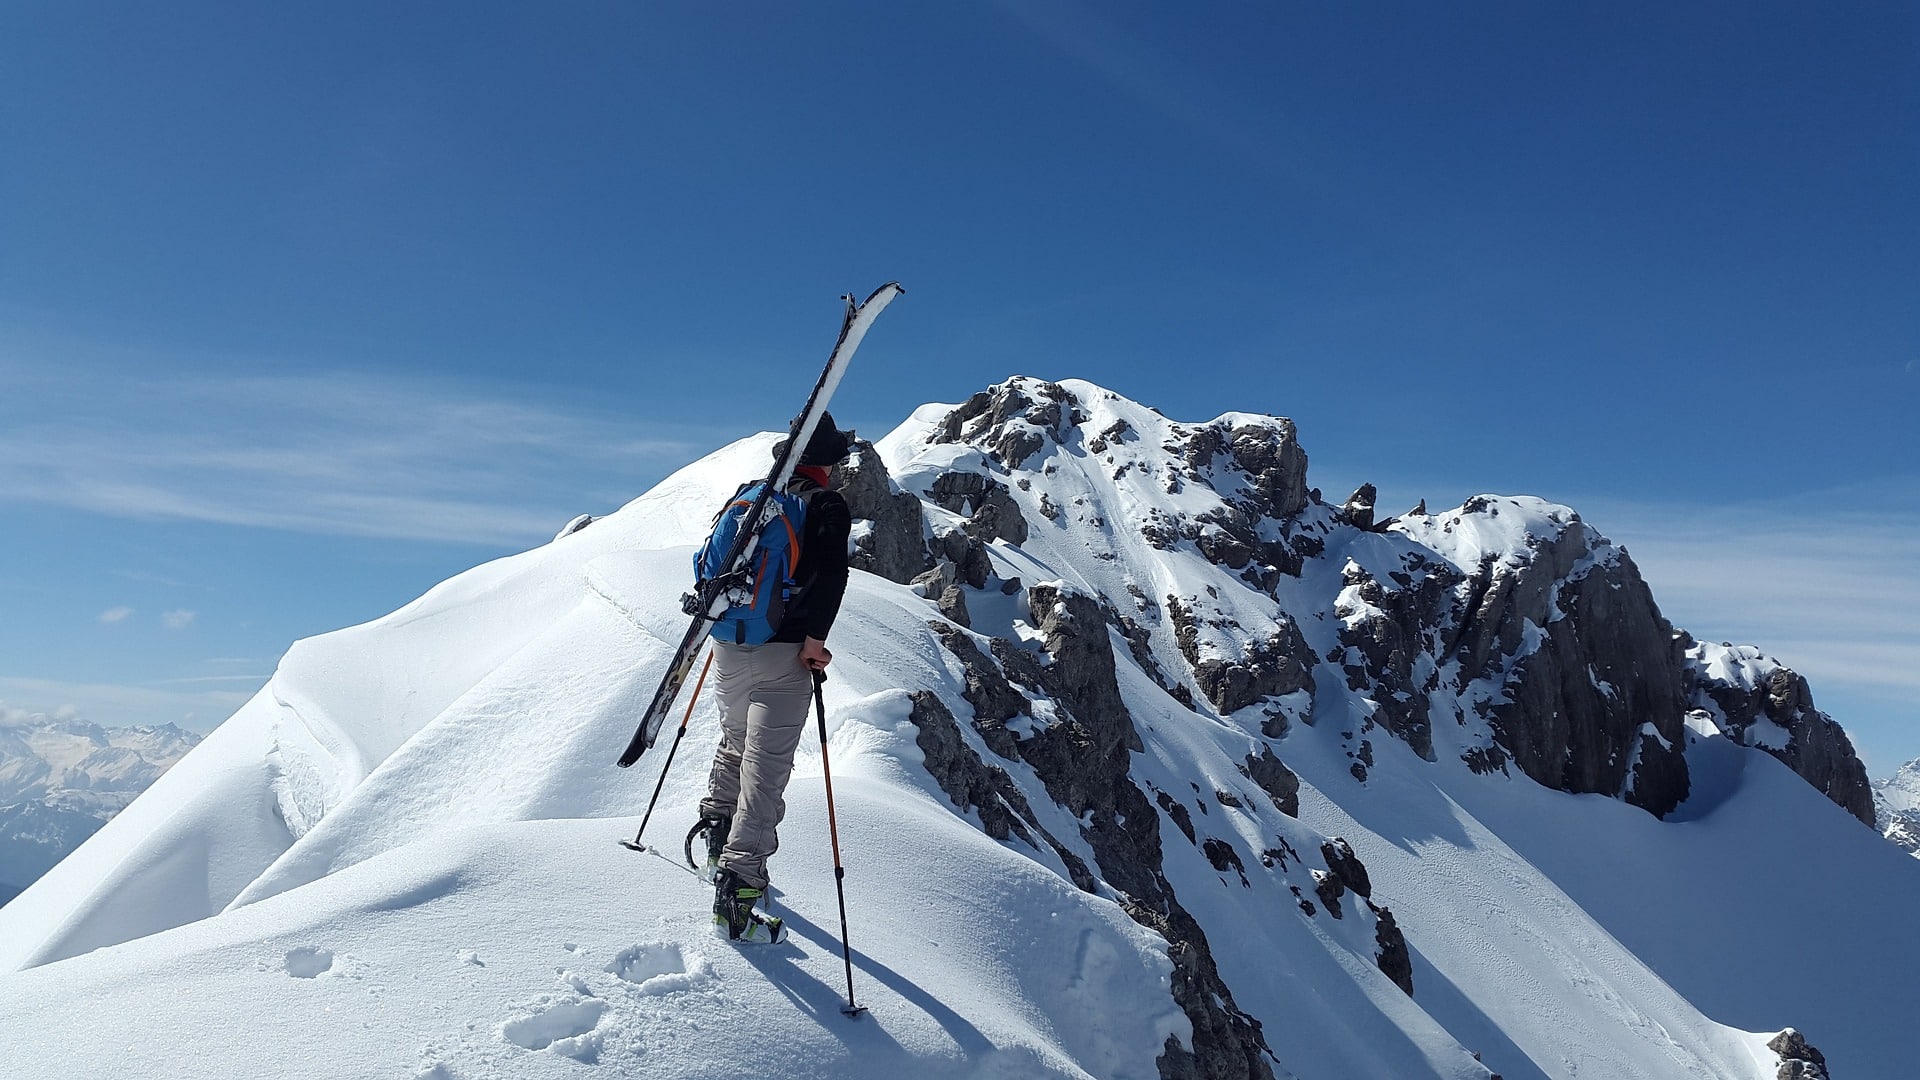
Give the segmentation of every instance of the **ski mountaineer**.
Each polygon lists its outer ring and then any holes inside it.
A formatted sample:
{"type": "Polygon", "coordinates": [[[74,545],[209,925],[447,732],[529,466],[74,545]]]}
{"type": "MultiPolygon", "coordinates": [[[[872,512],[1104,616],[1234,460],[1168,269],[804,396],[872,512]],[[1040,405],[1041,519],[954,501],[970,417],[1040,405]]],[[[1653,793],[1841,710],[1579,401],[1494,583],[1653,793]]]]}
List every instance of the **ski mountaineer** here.
{"type": "MultiPolygon", "coordinates": [[[[783,797],[807,720],[816,672],[824,671],[833,658],[825,643],[840,608],[848,580],[851,515],[844,497],[832,488],[832,469],[850,455],[853,432],[838,430],[826,412],[803,451],[786,490],[806,503],[792,579],[795,585],[770,641],[755,646],[726,640],[724,625],[712,632],[717,694],[722,732],[692,838],[704,834],[707,847],[706,868],[715,885],[714,922],[730,939],[769,943],[782,939],[782,921],[753,909],[768,889],[767,860],[778,848],[777,828],[786,810],[783,797]]],[[[773,452],[779,461],[785,440],[773,452]]]]}

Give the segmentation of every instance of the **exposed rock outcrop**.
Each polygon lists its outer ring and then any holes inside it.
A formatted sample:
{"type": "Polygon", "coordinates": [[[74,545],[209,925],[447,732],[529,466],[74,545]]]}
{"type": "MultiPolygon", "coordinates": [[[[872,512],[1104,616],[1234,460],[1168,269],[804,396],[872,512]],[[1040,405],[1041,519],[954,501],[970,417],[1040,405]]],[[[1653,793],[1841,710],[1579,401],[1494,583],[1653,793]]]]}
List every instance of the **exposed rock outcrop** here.
{"type": "Polygon", "coordinates": [[[1810,1045],[1799,1031],[1788,1027],[1770,1040],[1767,1046],[1780,1056],[1781,1060],[1776,1072],[1776,1080],[1830,1080],[1824,1056],[1817,1048],[1810,1045]]]}
{"type": "Polygon", "coordinates": [[[1096,600],[1081,593],[1065,591],[1056,584],[1035,584],[1028,592],[1031,623],[1038,628],[1052,661],[1037,672],[1043,690],[1069,710],[1072,720],[1066,727],[1083,729],[1095,754],[1110,764],[1125,764],[1116,754],[1144,749],[1118,688],[1114,655],[1104,611],[1096,600]]]}
{"type": "Polygon", "coordinates": [[[840,467],[839,486],[855,521],[870,523],[865,529],[856,529],[856,547],[850,558],[850,565],[899,583],[909,583],[932,565],[925,541],[921,500],[895,485],[878,453],[867,440],[855,440],[855,455],[840,467]]]}
{"type": "Polygon", "coordinates": [[[981,541],[959,529],[936,531],[929,546],[938,560],[952,565],[957,579],[974,588],[984,588],[992,572],[991,562],[981,541]]]}
{"type": "Polygon", "coordinates": [[[1006,485],[989,476],[977,472],[951,471],[938,476],[929,490],[929,497],[938,505],[967,519],[964,527],[967,534],[984,544],[1000,538],[1017,545],[1025,543],[1029,535],[1027,523],[1018,504],[1012,497],[1006,485]]]}
{"type": "Polygon", "coordinates": [[[1163,449],[1174,458],[1179,473],[1171,478],[1170,492],[1189,482],[1209,487],[1221,497],[1222,505],[1181,520],[1148,515],[1140,524],[1143,536],[1155,546],[1168,550],[1185,539],[1210,561],[1233,570],[1247,584],[1271,593],[1283,576],[1298,576],[1304,561],[1324,549],[1324,538],[1295,519],[1313,503],[1306,482],[1308,461],[1291,420],[1268,416],[1253,423],[1243,416],[1193,428],[1176,425],[1163,449]],[[1278,523],[1269,536],[1267,522],[1278,523]]]}
{"type": "Polygon", "coordinates": [[[1344,919],[1346,910],[1342,901],[1351,893],[1375,918],[1375,966],[1409,996],[1414,994],[1410,949],[1390,910],[1373,902],[1370,877],[1365,867],[1344,839],[1335,836],[1322,844],[1321,853],[1326,869],[1313,871],[1316,894],[1329,915],[1336,919],[1344,919]]]}
{"type": "Polygon", "coordinates": [[[944,646],[961,664],[964,672],[963,698],[974,708],[974,726],[990,749],[1003,758],[1018,760],[1017,740],[1006,728],[1006,722],[1026,712],[1028,699],[1004,677],[999,666],[979,650],[972,637],[937,622],[928,624],[944,646]]]}
{"type": "MultiPolygon", "coordinates": [[[[1120,892],[1128,915],[1166,937],[1174,964],[1173,995],[1194,1028],[1191,1051],[1170,1038],[1159,1063],[1163,1077],[1197,1080],[1232,1077],[1273,1077],[1261,1024],[1239,1010],[1220,976],[1202,927],[1182,906],[1163,872],[1158,813],[1131,777],[1131,754],[1143,745],[1119,693],[1107,620],[1097,600],[1042,583],[1028,590],[1031,623],[1038,628],[1050,662],[1044,664],[999,638],[991,644],[1007,681],[1023,683],[1055,704],[1054,721],[1012,747],[1062,808],[1085,823],[1080,832],[1096,855],[1099,878],[1120,892]]],[[[955,651],[957,632],[947,630],[941,638],[970,671],[981,667],[979,678],[969,677],[969,689],[1002,709],[1011,704],[984,669],[988,661],[970,641],[955,651]]],[[[954,787],[967,798],[992,787],[971,769],[943,766],[954,787]]],[[[1096,892],[1099,882],[1076,875],[1076,884],[1096,892]]],[[[956,756],[941,750],[942,762],[956,756]]]]}
{"type": "Polygon", "coordinates": [[[1718,650],[1745,665],[1737,678],[1716,678],[1703,661],[1707,648],[1682,634],[1678,644],[1690,661],[1691,688],[1717,708],[1720,721],[1730,737],[1744,745],[1758,747],[1775,756],[1847,812],[1872,828],[1876,822],[1873,792],[1864,767],[1843,728],[1815,706],[1807,680],[1791,669],[1774,663],[1752,648],[1721,645],[1718,650]]]}
{"type": "Polygon", "coordinates": [[[1084,422],[1084,415],[1073,405],[1071,396],[1059,384],[1021,377],[979,393],[947,415],[934,439],[941,442],[983,441],[988,454],[1008,470],[1020,467],[1050,441],[1058,444],[1067,429],[1084,422]]]}
{"type": "Polygon", "coordinates": [[[1339,507],[1339,513],[1342,518],[1355,527],[1364,530],[1373,530],[1377,490],[1372,483],[1364,483],[1339,507]]]}
{"type": "MultiPolygon", "coordinates": [[[[1380,970],[1404,992],[1410,996],[1414,995],[1413,975],[1410,949],[1391,911],[1387,907],[1374,905],[1369,899],[1368,905],[1376,917],[1376,963],[1380,970]]],[[[1491,1080],[1500,1080],[1496,1074],[1491,1080]]]]}
{"type": "Polygon", "coordinates": [[[962,627],[971,627],[971,617],[966,604],[964,591],[955,585],[949,585],[940,594],[936,602],[939,609],[944,616],[962,627]]]}
{"type": "Polygon", "coordinates": [[[1329,873],[1340,879],[1346,887],[1362,898],[1370,898],[1372,894],[1370,879],[1364,866],[1344,839],[1335,837],[1322,844],[1321,852],[1329,873]]]}
{"type": "Polygon", "coordinates": [[[1266,792],[1276,808],[1288,816],[1298,818],[1300,779],[1273,752],[1270,746],[1262,745],[1260,755],[1249,755],[1241,769],[1242,773],[1250,778],[1266,792]]]}
{"type": "MultiPolygon", "coordinates": [[[[1171,594],[1165,599],[1168,616],[1174,627],[1176,645],[1188,663],[1197,687],[1222,715],[1230,714],[1266,698],[1291,693],[1311,686],[1311,649],[1290,617],[1279,613],[1277,630],[1261,640],[1243,639],[1238,657],[1202,656],[1200,644],[1200,624],[1189,602],[1171,594]]],[[[1239,626],[1215,623],[1217,629],[1238,630],[1239,626]]]]}
{"type": "Polygon", "coordinates": [[[1430,713],[1432,692],[1437,684],[1437,669],[1431,657],[1439,646],[1439,632],[1454,617],[1453,596],[1463,578],[1449,565],[1414,551],[1403,554],[1401,568],[1383,582],[1350,560],[1343,571],[1344,588],[1334,607],[1340,621],[1341,663],[1350,690],[1365,694],[1375,710],[1374,719],[1428,760],[1434,759],[1430,713]]]}
{"type": "Polygon", "coordinates": [[[1268,417],[1257,423],[1232,423],[1224,419],[1194,429],[1175,427],[1175,434],[1186,438],[1185,445],[1169,444],[1166,449],[1183,459],[1189,480],[1220,488],[1211,481],[1221,458],[1250,480],[1241,506],[1254,517],[1286,518],[1300,513],[1310,503],[1306,481],[1308,458],[1298,441],[1296,425],[1288,418],[1268,417]]]}
{"type": "MultiPolygon", "coordinates": [[[[1488,556],[1463,585],[1465,603],[1453,652],[1462,663],[1464,679],[1486,678],[1503,691],[1506,701],[1490,705],[1489,718],[1498,744],[1514,764],[1541,784],[1571,792],[1617,795],[1662,817],[1685,798],[1689,788],[1683,727],[1687,706],[1681,651],[1631,558],[1586,527],[1575,513],[1560,508],[1550,512],[1553,534],[1529,536],[1521,559],[1488,556]]],[[[1503,501],[1481,496],[1463,506],[1462,515],[1499,515],[1503,501]]]]}
{"type": "Polygon", "coordinates": [[[918,731],[917,745],[923,755],[926,768],[956,807],[976,811],[986,834],[1003,841],[1016,837],[1038,852],[1043,842],[1072,867],[1079,867],[1075,877],[1090,882],[1093,878],[1079,858],[1039,826],[1024,795],[1002,767],[987,764],[965,744],[957,720],[936,694],[924,690],[912,692],[909,718],[918,731]]]}

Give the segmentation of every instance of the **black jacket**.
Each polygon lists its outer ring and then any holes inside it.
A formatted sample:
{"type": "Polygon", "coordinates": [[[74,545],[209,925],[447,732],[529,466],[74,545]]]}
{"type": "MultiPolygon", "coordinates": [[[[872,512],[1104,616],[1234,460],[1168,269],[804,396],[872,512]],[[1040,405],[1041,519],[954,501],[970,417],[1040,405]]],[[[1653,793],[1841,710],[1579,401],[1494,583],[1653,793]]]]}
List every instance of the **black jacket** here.
{"type": "MultiPolygon", "coordinates": [[[[807,498],[808,507],[801,537],[801,552],[793,575],[800,588],[789,600],[779,628],[771,641],[797,643],[808,637],[826,640],[842,603],[849,574],[848,561],[851,514],[843,495],[830,489],[811,489],[813,493],[807,498]]],[[[792,487],[796,494],[806,494],[792,487]]]]}

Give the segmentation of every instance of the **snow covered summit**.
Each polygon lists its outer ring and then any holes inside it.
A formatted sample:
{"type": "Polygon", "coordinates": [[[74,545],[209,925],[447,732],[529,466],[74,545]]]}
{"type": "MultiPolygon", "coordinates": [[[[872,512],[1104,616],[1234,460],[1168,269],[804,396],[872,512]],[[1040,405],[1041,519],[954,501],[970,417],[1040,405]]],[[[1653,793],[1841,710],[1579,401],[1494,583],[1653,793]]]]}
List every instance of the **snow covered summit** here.
{"type": "Polygon", "coordinates": [[[749,438],[689,466],[623,509],[538,549],[472,569],[375,623],[297,643],[267,687],[140,800],[0,915],[0,1006],[28,1075],[131,1069],[141,1075],[551,1076],[1650,1077],[1899,1076],[1912,991],[1887,977],[1920,961],[1920,867],[1863,825],[1859,761],[1799,678],[1753,649],[1702,645],[1667,626],[1631,559],[1569,508],[1532,498],[1480,496],[1453,510],[1377,521],[1365,489],[1336,507],[1313,490],[1294,423],[1248,412],[1182,424],[1089,383],[1014,379],[958,405],[927,405],[846,468],[858,551],[826,696],[858,994],[872,1015],[847,1022],[817,747],[804,747],[772,873],[792,945],[742,952],[708,934],[702,886],[674,863],[716,730],[702,701],[649,831],[659,857],[620,849],[665,759],[666,739],[629,773],[611,767],[681,630],[688,557],[720,499],[764,468],[773,435],[749,438]],[[128,1023],[104,1040],[85,1018],[105,1008],[128,1023]]]}

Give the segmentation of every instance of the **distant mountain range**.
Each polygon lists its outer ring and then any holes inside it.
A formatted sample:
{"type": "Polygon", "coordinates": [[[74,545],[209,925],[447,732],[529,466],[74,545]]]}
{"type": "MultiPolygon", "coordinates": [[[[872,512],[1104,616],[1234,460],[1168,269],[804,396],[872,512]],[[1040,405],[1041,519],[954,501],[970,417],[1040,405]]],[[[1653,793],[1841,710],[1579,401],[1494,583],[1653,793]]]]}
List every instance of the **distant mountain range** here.
{"type": "Polygon", "coordinates": [[[0,727],[0,905],[9,901],[87,839],[196,745],[201,737],[171,725],[109,729],[82,721],[37,717],[25,723],[0,727]]]}
{"type": "Polygon", "coordinates": [[[1902,767],[1894,776],[1873,782],[1873,794],[1876,813],[1876,827],[1893,843],[1920,858],[1920,758],[1902,767]]]}

